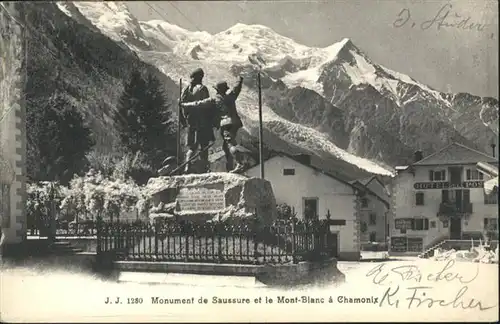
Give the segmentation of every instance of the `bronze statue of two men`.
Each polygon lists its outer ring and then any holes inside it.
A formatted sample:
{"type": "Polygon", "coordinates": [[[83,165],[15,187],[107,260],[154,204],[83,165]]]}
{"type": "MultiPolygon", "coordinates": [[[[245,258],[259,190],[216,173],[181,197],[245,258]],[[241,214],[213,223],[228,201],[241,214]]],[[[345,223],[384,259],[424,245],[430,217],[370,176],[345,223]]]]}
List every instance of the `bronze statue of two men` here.
{"type": "MultiPolygon", "coordinates": [[[[181,125],[187,128],[187,143],[188,150],[186,154],[186,161],[190,161],[196,152],[199,152],[199,157],[201,162],[202,173],[209,172],[208,149],[211,142],[215,142],[215,138],[213,128],[219,129],[223,140],[223,148],[226,158],[226,171],[236,173],[243,171],[242,153],[237,148],[236,136],[238,131],[243,125],[241,120],[237,112],[235,103],[241,91],[243,79],[241,76],[235,88],[230,89],[226,81],[215,84],[216,93],[214,97],[210,97],[207,87],[202,83],[204,75],[204,71],[200,68],[192,72],[190,76],[191,82],[184,90],[180,99],[181,113],[179,117],[181,125]]],[[[187,163],[184,172],[191,173],[192,163],[187,163]]]]}

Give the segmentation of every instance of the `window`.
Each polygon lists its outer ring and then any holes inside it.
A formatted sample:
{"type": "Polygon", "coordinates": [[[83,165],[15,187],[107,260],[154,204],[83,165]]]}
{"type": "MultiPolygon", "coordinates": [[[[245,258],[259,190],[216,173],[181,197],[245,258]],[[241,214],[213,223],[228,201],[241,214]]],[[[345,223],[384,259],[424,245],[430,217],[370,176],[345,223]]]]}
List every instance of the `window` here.
{"type": "Polygon", "coordinates": [[[0,219],[1,223],[1,226],[10,227],[10,185],[6,184],[0,184],[0,215],[3,219],[0,219]]]}
{"type": "Polygon", "coordinates": [[[445,181],[446,179],[446,174],[445,170],[441,170],[437,171],[430,170],[429,173],[429,180],[432,181],[445,181]]]}
{"type": "Polygon", "coordinates": [[[482,173],[477,170],[471,169],[467,169],[466,172],[466,180],[483,180],[483,173],[482,173]]]}
{"type": "Polygon", "coordinates": [[[485,230],[489,230],[496,231],[498,230],[498,222],[496,218],[484,218],[484,221],[483,226],[485,230]]]}
{"type": "Polygon", "coordinates": [[[295,175],[295,169],[286,168],[284,169],[283,170],[283,175],[286,176],[291,176],[295,175]]]}
{"type": "Polygon", "coordinates": [[[366,198],[362,198],[361,201],[361,207],[363,208],[367,208],[368,206],[368,199],[366,198]]]}
{"type": "Polygon", "coordinates": [[[431,221],[430,224],[430,228],[436,228],[436,221],[431,221]]]}
{"type": "Polygon", "coordinates": [[[498,204],[498,193],[495,191],[494,191],[489,194],[485,194],[487,193],[483,191],[484,197],[484,204],[498,204]]]}
{"type": "Polygon", "coordinates": [[[377,219],[377,215],[374,213],[370,213],[369,216],[369,224],[372,225],[376,225],[377,219]]]}
{"type": "Polygon", "coordinates": [[[424,205],[424,193],[422,192],[417,192],[415,196],[416,200],[416,204],[417,206],[421,206],[424,205]]]}
{"type": "Polygon", "coordinates": [[[429,220],[426,218],[414,218],[412,222],[412,230],[418,231],[423,230],[428,230],[429,228],[429,220]]]}
{"type": "Polygon", "coordinates": [[[445,220],[441,223],[443,223],[443,228],[448,228],[449,225],[449,221],[447,220],[445,220]]]}
{"type": "Polygon", "coordinates": [[[304,198],[304,218],[309,220],[310,219],[318,219],[318,198],[304,198]]]}
{"type": "Polygon", "coordinates": [[[371,232],[369,235],[369,241],[372,242],[376,242],[376,232],[371,232]]]}

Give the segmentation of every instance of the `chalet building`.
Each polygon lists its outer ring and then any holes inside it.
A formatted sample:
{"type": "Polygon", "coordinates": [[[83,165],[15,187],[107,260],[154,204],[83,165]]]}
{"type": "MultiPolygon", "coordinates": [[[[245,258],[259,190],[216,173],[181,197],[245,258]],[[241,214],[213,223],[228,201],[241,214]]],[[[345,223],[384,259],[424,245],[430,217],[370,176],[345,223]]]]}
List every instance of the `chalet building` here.
{"type": "Polygon", "coordinates": [[[360,192],[361,196],[359,209],[360,221],[360,240],[362,245],[370,243],[386,243],[389,235],[388,218],[387,220],[390,206],[390,195],[385,185],[380,178],[374,175],[374,176],[364,179],[352,181],[350,183],[361,189],[360,192]]]}
{"type": "MultiPolygon", "coordinates": [[[[285,203],[294,209],[299,219],[325,219],[329,213],[331,224],[330,228],[337,238],[337,258],[344,260],[360,260],[360,222],[362,215],[370,215],[372,206],[377,206],[378,202],[384,200],[378,197],[371,189],[362,185],[361,181],[350,183],[317,167],[311,165],[311,157],[306,155],[293,156],[281,153],[275,155],[264,161],[265,177],[271,184],[278,204],[285,203]]],[[[383,240],[383,230],[377,231],[378,227],[384,228],[384,211],[374,210],[375,214],[373,224],[370,228],[376,233],[374,238],[383,240]]],[[[248,176],[253,177],[260,177],[260,165],[251,168],[244,173],[248,176]]],[[[376,180],[366,182],[372,184],[373,190],[380,190],[376,180]]]]}
{"type": "Polygon", "coordinates": [[[496,158],[457,143],[453,143],[435,153],[423,158],[421,151],[415,153],[414,161],[411,165],[396,167],[397,173],[392,185],[392,199],[389,225],[391,240],[390,249],[392,253],[407,252],[420,252],[445,239],[461,239],[480,238],[493,231],[494,235],[498,236],[498,193],[485,191],[485,182],[492,180],[492,175],[484,171],[484,166],[489,169],[498,169],[498,162],[496,158]]]}
{"type": "Polygon", "coordinates": [[[4,244],[12,244],[21,243],[26,236],[25,224],[26,174],[26,153],[25,110],[22,91],[25,82],[23,69],[25,69],[24,41],[25,37],[23,28],[12,19],[14,16],[18,18],[19,13],[16,8],[14,3],[4,3],[12,16],[7,16],[3,10],[0,14],[0,27],[11,32],[2,35],[0,39],[0,46],[3,50],[0,72],[0,194],[0,213],[2,232],[4,236],[4,244]]]}

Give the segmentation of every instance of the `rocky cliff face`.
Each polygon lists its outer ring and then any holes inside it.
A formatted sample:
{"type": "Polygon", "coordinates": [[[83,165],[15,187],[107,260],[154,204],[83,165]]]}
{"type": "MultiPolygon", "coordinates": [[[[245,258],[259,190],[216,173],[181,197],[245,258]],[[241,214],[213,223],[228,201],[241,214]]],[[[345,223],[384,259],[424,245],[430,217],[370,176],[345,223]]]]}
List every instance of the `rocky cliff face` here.
{"type": "Polygon", "coordinates": [[[125,45],[119,44],[103,34],[78,11],[68,9],[65,14],[55,3],[20,3],[15,5],[26,12],[26,19],[23,23],[28,27],[27,42],[28,52],[26,96],[27,106],[39,104],[58,91],[78,107],[91,127],[97,141],[97,148],[103,151],[111,151],[115,147],[117,138],[115,123],[112,117],[122,91],[124,82],[128,80],[131,70],[136,69],[155,74],[161,81],[166,89],[173,94],[171,99],[175,100],[176,84],[156,68],[140,60],[138,56],[125,45]],[[77,19],[72,19],[68,14],[77,19]]]}

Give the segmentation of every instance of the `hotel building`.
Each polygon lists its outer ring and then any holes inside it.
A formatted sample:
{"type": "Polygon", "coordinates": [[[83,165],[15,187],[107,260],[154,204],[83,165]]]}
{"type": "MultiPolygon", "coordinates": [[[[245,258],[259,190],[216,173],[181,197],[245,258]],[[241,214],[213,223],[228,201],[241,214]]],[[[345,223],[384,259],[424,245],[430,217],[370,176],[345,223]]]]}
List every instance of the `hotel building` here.
{"type": "Polygon", "coordinates": [[[445,239],[458,239],[483,238],[487,235],[498,237],[498,191],[487,193],[484,189],[484,183],[492,178],[490,174],[482,171],[478,164],[488,165],[495,169],[499,168],[497,158],[456,143],[452,143],[439,151],[424,158],[421,152],[416,152],[414,161],[411,165],[397,167],[397,176],[393,179],[392,190],[392,200],[389,220],[390,244],[391,253],[410,252],[421,252],[445,239]]]}

